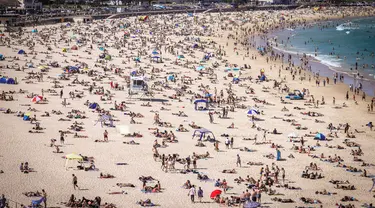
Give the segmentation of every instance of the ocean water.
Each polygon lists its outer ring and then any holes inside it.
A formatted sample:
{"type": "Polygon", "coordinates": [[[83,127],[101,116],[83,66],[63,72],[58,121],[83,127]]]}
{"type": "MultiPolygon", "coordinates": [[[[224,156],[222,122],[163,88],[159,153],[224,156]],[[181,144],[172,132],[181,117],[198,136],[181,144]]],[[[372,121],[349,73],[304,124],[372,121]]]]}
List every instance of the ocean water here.
{"type": "MultiPolygon", "coordinates": [[[[276,32],[270,36],[270,41],[275,48],[282,51],[299,56],[304,53],[311,56],[317,61],[325,65],[335,72],[342,73],[349,77],[354,77],[354,74],[360,74],[359,79],[356,83],[363,82],[371,82],[366,84],[369,87],[373,88],[375,81],[375,17],[369,18],[351,19],[336,21],[330,21],[312,24],[306,27],[289,28],[285,30],[276,32]]],[[[370,94],[374,94],[374,89],[366,89],[370,94]]],[[[334,72],[330,71],[331,75],[332,76],[334,72]]],[[[327,73],[320,73],[327,75],[327,73]]]]}

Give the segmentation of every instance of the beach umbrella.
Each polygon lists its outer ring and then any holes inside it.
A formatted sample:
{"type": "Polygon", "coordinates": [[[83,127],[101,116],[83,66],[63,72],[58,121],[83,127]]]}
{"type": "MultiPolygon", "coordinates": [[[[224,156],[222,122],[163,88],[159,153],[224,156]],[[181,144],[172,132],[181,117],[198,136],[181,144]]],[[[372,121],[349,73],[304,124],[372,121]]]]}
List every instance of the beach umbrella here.
{"type": "Polygon", "coordinates": [[[99,50],[104,51],[104,47],[99,47],[99,50]]]}
{"type": "Polygon", "coordinates": [[[255,115],[260,113],[255,109],[251,109],[247,111],[247,114],[250,115],[255,115]]]}
{"type": "Polygon", "coordinates": [[[233,71],[237,71],[241,70],[237,67],[233,68],[233,71]]]}
{"type": "Polygon", "coordinates": [[[25,54],[25,51],[21,49],[21,50],[18,51],[18,54],[25,54]]]}
{"type": "Polygon", "coordinates": [[[130,127],[127,125],[116,125],[116,130],[122,135],[129,134],[130,132],[130,127]]]}
{"type": "Polygon", "coordinates": [[[154,56],[151,58],[155,59],[159,59],[161,57],[159,56],[154,56]]]}
{"type": "Polygon", "coordinates": [[[181,59],[185,58],[184,55],[180,55],[176,58],[181,59]]]}
{"type": "Polygon", "coordinates": [[[34,102],[38,102],[44,99],[43,98],[42,96],[34,96],[31,101],[34,102]]]}
{"type": "Polygon", "coordinates": [[[248,203],[244,204],[243,208],[255,208],[260,207],[261,204],[257,202],[249,202],[251,201],[247,202],[248,203]]]}
{"type": "Polygon", "coordinates": [[[289,134],[288,137],[289,138],[297,138],[298,136],[299,135],[294,132],[293,132],[289,134]]]}
{"type": "Polygon", "coordinates": [[[78,47],[75,45],[71,47],[71,50],[78,50],[78,47]]]}
{"type": "Polygon", "coordinates": [[[205,67],[203,66],[200,66],[196,67],[197,72],[198,71],[201,71],[205,69],[205,67]]]}
{"type": "Polygon", "coordinates": [[[159,53],[159,52],[155,50],[151,53],[154,55],[158,55],[159,53]]]}
{"type": "Polygon", "coordinates": [[[0,54],[0,60],[3,60],[4,58],[3,54],[0,54]]]}
{"type": "Polygon", "coordinates": [[[218,195],[219,195],[223,192],[221,190],[217,189],[218,190],[214,190],[210,195],[210,198],[213,199],[218,195]]]}
{"type": "Polygon", "coordinates": [[[111,55],[107,54],[105,57],[105,60],[111,60],[111,55]]]}

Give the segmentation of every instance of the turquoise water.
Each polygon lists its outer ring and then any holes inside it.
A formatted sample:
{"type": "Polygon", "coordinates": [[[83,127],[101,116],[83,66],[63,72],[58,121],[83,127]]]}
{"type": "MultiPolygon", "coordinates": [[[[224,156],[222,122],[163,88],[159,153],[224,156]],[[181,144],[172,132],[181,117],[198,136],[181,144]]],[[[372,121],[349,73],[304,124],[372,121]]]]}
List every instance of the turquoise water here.
{"type": "Polygon", "coordinates": [[[278,37],[276,41],[278,49],[292,53],[301,55],[304,53],[308,54],[327,66],[336,71],[345,72],[349,74],[358,72],[366,78],[370,80],[375,80],[375,17],[371,18],[368,18],[337,21],[332,21],[314,24],[307,27],[301,27],[292,29],[288,29],[277,33],[274,37],[278,37]]]}

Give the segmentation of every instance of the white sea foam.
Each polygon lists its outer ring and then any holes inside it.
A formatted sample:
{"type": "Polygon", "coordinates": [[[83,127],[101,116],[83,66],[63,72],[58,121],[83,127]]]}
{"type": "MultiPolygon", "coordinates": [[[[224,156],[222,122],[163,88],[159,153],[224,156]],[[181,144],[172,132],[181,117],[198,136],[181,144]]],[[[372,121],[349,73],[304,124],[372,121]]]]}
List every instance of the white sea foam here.
{"type": "Polygon", "coordinates": [[[350,30],[359,29],[359,27],[349,22],[350,23],[345,23],[341,24],[338,26],[336,28],[337,31],[350,30]]]}

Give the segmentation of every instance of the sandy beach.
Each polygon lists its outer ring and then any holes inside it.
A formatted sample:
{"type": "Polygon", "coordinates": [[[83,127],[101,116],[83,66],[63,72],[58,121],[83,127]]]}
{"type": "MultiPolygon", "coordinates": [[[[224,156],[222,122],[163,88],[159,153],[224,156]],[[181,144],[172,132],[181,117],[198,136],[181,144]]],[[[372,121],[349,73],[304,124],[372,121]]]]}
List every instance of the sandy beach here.
{"type": "Polygon", "coordinates": [[[273,54],[271,48],[260,50],[253,40],[255,36],[265,39],[271,31],[306,24],[310,22],[347,17],[374,16],[375,10],[370,7],[347,7],[343,8],[302,9],[285,11],[256,11],[237,13],[212,13],[164,15],[95,21],[91,23],[70,23],[22,28],[19,33],[5,33],[0,39],[0,53],[5,57],[0,63],[0,79],[10,84],[0,83],[0,199],[3,193],[10,207],[15,207],[15,202],[29,207],[33,203],[49,207],[89,207],[87,199],[103,207],[133,207],[157,205],[164,207],[203,207],[250,206],[248,201],[256,201],[264,207],[357,207],[375,202],[375,190],[369,191],[375,182],[374,140],[375,133],[371,126],[374,119],[372,96],[362,99],[361,91],[353,98],[353,91],[346,94],[349,88],[338,79],[335,85],[332,77],[317,77],[301,66],[293,66],[277,52],[273,54]],[[199,186],[203,191],[202,203],[198,196],[199,186]],[[211,199],[210,194],[216,190],[221,194],[211,199]],[[193,192],[195,196],[195,204],[190,199],[193,192]],[[326,85],[321,84],[323,79],[328,80],[326,85]],[[74,186],[75,176],[78,187],[74,186]],[[75,200],[70,200],[73,193],[75,200]]]}

